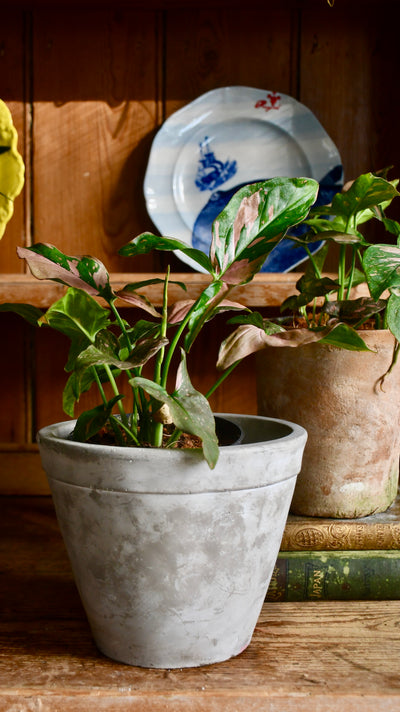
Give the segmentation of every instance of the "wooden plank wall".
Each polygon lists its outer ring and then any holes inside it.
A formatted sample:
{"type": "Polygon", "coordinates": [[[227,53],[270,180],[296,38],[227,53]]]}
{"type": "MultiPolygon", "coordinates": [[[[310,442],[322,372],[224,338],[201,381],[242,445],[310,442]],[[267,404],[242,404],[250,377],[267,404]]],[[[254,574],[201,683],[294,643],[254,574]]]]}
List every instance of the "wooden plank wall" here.
{"type": "MultiPolygon", "coordinates": [[[[115,256],[117,248],[137,233],[153,227],[147,215],[141,188],[152,139],[166,117],[202,93],[221,86],[240,84],[274,90],[295,96],[315,113],[340,150],[347,179],[365,171],[391,165],[400,173],[400,144],[397,130],[399,103],[397,88],[398,42],[395,3],[352,4],[351,0],[338,0],[332,9],[326,2],[265,3],[232,9],[228,2],[200,9],[201,3],[187,2],[182,7],[140,8],[133,3],[121,8],[117,2],[90,9],[71,6],[2,7],[0,30],[0,95],[10,106],[20,137],[20,148],[25,157],[27,175],[24,195],[17,200],[14,217],[0,243],[0,273],[18,273],[24,269],[16,255],[16,245],[49,240],[70,253],[91,253],[103,260],[112,272],[160,271],[166,260],[158,255],[138,258],[134,263],[115,256]]],[[[63,417],[60,394],[65,378],[62,370],[68,344],[45,331],[33,332],[12,315],[1,315],[0,383],[2,407],[0,411],[0,492],[40,492],[46,490],[33,443],[37,428],[63,417]]],[[[235,378],[214,397],[213,406],[216,410],[256,412],[254,374],[251,360],[240,368],[240,379],[235,378]]],[[[216,322],[197,346],[192,359],[192,378],[199,387],[212,383],[217,343],[223,330],[220,322],[216,322]]],[[[190,270],[176,258],[171,263],[176,272],[190,270]]]]}

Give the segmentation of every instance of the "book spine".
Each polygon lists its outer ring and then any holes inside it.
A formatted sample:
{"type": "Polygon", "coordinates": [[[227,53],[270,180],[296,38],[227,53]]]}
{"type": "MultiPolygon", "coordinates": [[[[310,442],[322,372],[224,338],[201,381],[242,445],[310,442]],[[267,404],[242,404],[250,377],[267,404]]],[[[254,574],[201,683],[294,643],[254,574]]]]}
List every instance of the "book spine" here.
{"type": "Polygon", "coordinates": [[[400,600],[400,551],[374,551],[308,552],[281,552],[277,560],[266,597],[266,601],[302,601],[335,600],[400,600]]]}
{"type": "Polygon", "coordinates": [[[375,523],[351,520],[347,522],[344,520],[330,521],[314,519],[300,520],[289,516],[281,544],[281,551],[370,550],[388,550],[400,548],[400,520],[382,523],[375,523]]]}

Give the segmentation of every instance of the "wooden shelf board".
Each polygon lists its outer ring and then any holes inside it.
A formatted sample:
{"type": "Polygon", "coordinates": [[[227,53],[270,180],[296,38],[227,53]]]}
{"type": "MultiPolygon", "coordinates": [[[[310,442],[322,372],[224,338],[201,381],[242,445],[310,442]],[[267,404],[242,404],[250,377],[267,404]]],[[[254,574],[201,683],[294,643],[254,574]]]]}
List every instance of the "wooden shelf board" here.
{"type": "MultiPolygon", "coordinates": [[[[235,287],[231,294],[230,298],[238,301],[249,307],[278,306],[289,296],[297,291],[295,285],[302,273],[291,272],[289,273],[265,273],[256,275],[251,283],[244,286],[235,287]]],[[[0,274],[0,304],[8,302],[14,303],[18,302],[32,304],[38,307],[46,308],[65,293],[65,287],[50,281],[40,280],[25,274],[0,274]]],[[[169,294],[170,302],[187,298],[197,298],[205,286],[209,283],[210,277],[205,274],[184,272],[171,274],[170,279],[169,294]],[[187,291],[183,291],[174,281],[186,283],[187,291]]],[[[130,282],[136,282],[148,279],[163,278],[163,273],[112,273],[110,277],[113,288],[117,291],[130,282]]],[[[156,306],[160,306],[162,302],[162,284],[148,286],[138,290],[149,298],[156,306]]],[[[354,292],[354,296],[360,296],[365,294],[365,288],[361,285],[354,292]]],[[[128,307],[129,303],[123,303],[128,307]]]]}

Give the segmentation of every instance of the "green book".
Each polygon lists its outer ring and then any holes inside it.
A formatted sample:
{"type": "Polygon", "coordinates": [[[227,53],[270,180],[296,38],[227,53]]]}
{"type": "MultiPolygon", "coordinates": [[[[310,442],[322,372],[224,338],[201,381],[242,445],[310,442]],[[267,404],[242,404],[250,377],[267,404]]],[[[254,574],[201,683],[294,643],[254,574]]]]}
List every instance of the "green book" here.
{"type": "Polygon", "coordinates": [[[380,550],[332,551],[289,551],[280,553],[277,560],[266,597],[266,601],[348,600],[400,600],[400,549],[384,551],[380,550]]]}

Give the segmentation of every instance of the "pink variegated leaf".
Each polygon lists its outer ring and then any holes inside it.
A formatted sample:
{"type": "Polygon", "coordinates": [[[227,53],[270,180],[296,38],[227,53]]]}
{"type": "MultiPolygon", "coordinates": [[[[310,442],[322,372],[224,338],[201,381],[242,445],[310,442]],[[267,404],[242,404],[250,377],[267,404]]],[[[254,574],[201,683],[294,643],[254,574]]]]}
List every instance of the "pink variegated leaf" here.
{"type": "Polygon", "coordinates": [[[302,221],[307,215],[311,206],[315,202],[318,190],[318,183],[312,179],[304,178],[284,178],[278,177],[267,181],[248,185],[237,191],[213,223],[210,256],[215,276],[230,285],[248,283],[259,269],[272,249],[276,246],[290,227],[302,221]]]}
{"type": "Polygon", "coordinates": [[[142,309],[147,312],[153,316],[160,318],[160,314],[159,313],[146,296],[130,290],[122,289],[116,292],[116,296],[126,302],[134,306],[142,309]]]}
{"type": "Polygon", "coordinates": [[[17,247],[18,256],[26,261],[33,276],[40,280],[47,279],[61,283],[67,286],[81,289],[92,295],[98,295],[109,301],[114,297],[109,281],[109,275],[101,260],[88,256],[68,256],[52,245],[47,243],[38,243],[28,248],[17,247]]]}
{"type": "MultiPolygon", "coordinates": [[[[168,312],[168,324],[176,324],[182,322],[196,301],[189,299],[187,300],[180,300],[171,306],[168,312]]],[[[211,316],[222,311],[233,310],[242,310],[247,309],[245,306],[237,302],[225,299],[218,306],[216,310],[211,316]]]]}
{"type": "Polygon", "coordinates": [[[283,329],[274,333],[268,333],[263,329],[251,324],[246,324],[238,327],[221,345],[218,358],[217,367],[219,369],[224,370],[236,362],[251,354],[263,349],[268,346],[275,347],[297,347],[312,343],[323,339],[328,336],[337,325],[335,324],[329,326],[320,331],[314,331],[307,329],[291,329],[287,331],[283,329]]]}

